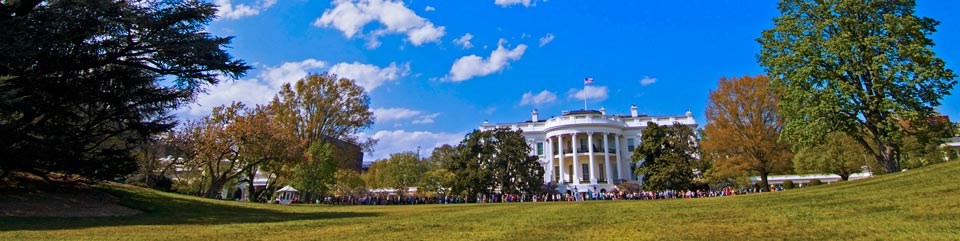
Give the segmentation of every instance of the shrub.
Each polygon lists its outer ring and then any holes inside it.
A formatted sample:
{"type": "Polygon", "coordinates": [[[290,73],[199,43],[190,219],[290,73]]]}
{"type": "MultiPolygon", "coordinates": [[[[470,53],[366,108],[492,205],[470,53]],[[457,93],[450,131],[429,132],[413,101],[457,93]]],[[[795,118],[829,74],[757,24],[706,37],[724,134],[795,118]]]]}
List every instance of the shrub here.
{"type": "Polygon", "coordinates": [[[786,189],[791,189],[795,188],[795,185],[793,181],[791,180],[787,180],[783,182],[783,188],[786,189]]]}
{"type": "Polygon", "coordinates": [[[823,183],[818,179],[813,179],[815,180],[811,180],[808,184],[812,186],[820,185],[823,183]]]}

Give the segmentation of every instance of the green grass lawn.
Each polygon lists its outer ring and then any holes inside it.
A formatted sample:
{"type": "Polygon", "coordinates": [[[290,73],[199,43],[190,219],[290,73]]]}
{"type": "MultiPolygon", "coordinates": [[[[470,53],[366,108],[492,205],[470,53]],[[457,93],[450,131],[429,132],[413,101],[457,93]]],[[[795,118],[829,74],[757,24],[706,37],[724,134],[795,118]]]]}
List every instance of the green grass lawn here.
{"type": "Polygon", "coordinates": [[[102,218],[22,218],[0,217],[0,240],[249,240],[393,240],[591,240],[680,239],[710,240],[725,239],[752,240],[765,239],[834,240],[862,239],[873,240],[960,240],[960,162],[952,162],[866,180],[820,186],[774,193],[689,200],[631,201],[605,201],[570,203],[530,203],[388,206],[329,206],[303,205],[285,206],[212,200],[135,188],[105,187],[125,199],[123,205],[146,211],[138,216],[102,218]]]}

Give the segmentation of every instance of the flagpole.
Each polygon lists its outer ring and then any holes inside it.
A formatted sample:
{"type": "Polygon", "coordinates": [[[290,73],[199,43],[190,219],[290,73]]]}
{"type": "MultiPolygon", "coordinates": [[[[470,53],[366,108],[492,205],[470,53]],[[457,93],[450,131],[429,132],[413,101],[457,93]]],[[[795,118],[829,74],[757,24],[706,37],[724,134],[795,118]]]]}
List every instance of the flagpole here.
{"type": "Polygon", "coordinates": [[[584,104],[584,110],[587,110],[587,100],[586,83],[586,78],[583,82],[584,86],[583,90],[584,104]]]}

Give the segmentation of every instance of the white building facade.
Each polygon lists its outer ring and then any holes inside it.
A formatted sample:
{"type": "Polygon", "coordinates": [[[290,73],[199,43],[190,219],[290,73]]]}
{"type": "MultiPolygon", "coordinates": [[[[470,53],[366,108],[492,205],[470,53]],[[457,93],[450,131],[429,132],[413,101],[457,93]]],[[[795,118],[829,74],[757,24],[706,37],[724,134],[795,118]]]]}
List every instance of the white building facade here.
{"type": "Polygon", "coordinates": [[[532,150],[530,154],[539,157],[539,162],[544,170],[544,183],[556,182],[560,192],[596,192],[611,191],[615,189],[615,185],[624,182],[638,182],[638,176],[633,173],[636,166],[631,160],[635,148],[639,146],[642,132],[650,121],[660,126],[679,124],[695,128],[697,124],[691,112],[687,111],[684,115],[668,116],[656,116],[638,115],[636,105],[632,105],[630,115],[617,115],[609,114],[602,108],[595,110],[564,111],[562,115],[543,120],[539,119],[538,110],[533,110],[530,120],[514,123],[492,124],[484,122],[479,129],[484,131],[502,127],[521,130],[532,150]]]}

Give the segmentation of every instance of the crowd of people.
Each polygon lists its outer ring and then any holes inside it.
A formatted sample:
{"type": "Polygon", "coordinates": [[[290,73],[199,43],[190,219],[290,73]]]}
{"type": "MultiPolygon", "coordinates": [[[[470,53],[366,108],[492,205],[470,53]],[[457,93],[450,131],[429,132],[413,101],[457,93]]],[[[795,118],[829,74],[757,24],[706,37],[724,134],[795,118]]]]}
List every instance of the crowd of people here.
{"type": "Polygon", "coordinates": [[[619,191],[607,192],[596,192],[592,191],[555,193],[538,195],[514,194],[500,194],[476,195],[473,200],[463,196],[443,196],[389,195],[383,194],[375,195],[332,197],[327,197],[314,201],[318,204],[339,205],[401,205],[424,204],[454,204],[471,202],[484,203],[529,202],[569,202],[611,200],[647,200],[670,199],[686,199],[740,195],[752,193],[752,190],[735,190],[728,188],[717,190],[696,190],[676,191],[672,190],[628,192],[619,191]]]}

